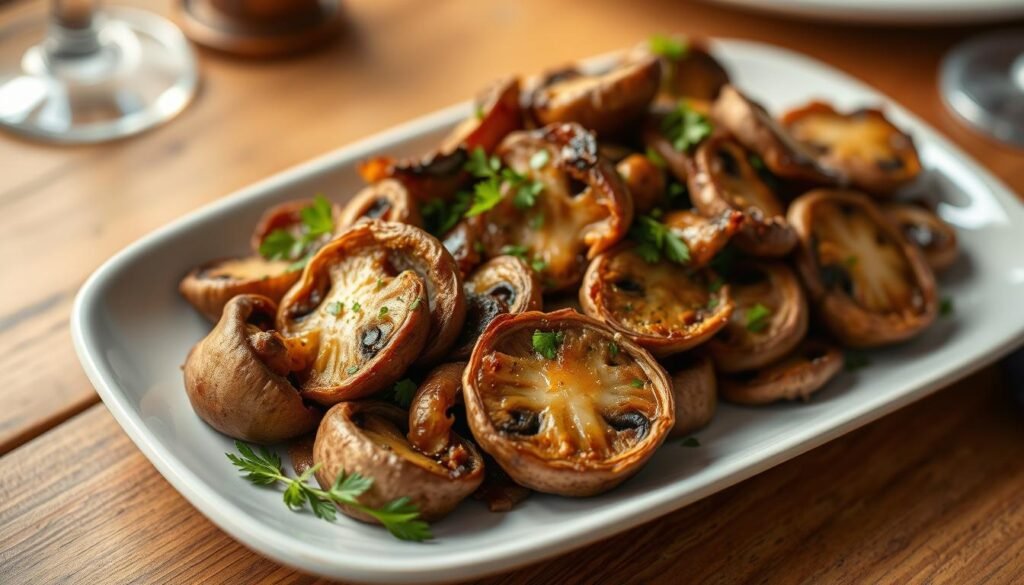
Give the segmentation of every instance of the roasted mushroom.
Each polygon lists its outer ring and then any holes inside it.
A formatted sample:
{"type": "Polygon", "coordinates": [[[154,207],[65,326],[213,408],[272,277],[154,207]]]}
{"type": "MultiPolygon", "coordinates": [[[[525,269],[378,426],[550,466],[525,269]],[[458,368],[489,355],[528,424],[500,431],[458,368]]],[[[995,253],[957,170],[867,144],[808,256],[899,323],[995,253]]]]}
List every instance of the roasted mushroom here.
{"type": "Polygon", "coordinates": [[[707,50],[702,40],[677,35],[669,37],[656,36],[641,45],[631,53],[630,58],[635,59],[641,56],[654,54],[658,57],[661,68],[661,81],[659,99],[668,102],[674,102],[681,98],[688,98],[710,102],[716,98],[721,88],[730,82],[727,71],[707,50]]]}
{"type": "Polygon", "coordinates": [[[313,253],[333,237],[341,210],[337,205],[318,195],[317,199],[288,201],[274,206],[265,211],[253,232],[250,241],[253,252],[269,259],[298,260],[313,253]],[[281,236],[292,245],[283,251],[275,248],[273,239],[281,236]]]}
{"type": "Polygon", "coordinates": [[[787,265],[777,261],[743,262],[734,268],[728,282],[735,307],[728,325],[707,345],[718,371],[734,372],[758,368],[775,361],[791,351],[805,336],[808,326],[808,308],[802,288],[795,274],[787,265]]]}
{"type": "Polygon", "coordinates": [[[717,409],[717,383],[712,360],[702,353],[689,352],[671,360],[670,368],[675,407],[675,424],[669,436],[686,436],[710,423],[717,409]]]}
{"type": "Polygon", "coordinates": [[[459,441],[453,430],[455,419],[452,410],[457,406],[462,404],[462,377],[466,362],[453,362],[440,365],[429,372],[414,394],[409,407],[408,422],[409,429],[408,436],[409,443],[420,452],[430,456],[438,456],[453,447],[458,447],[459,441]]]}
{"type": "Polygon", "coordinates": [[[365,218],[404,223],[419,227],[423,227],[423,220],[416,202],[402,183],[393,179],[386,179],[366,187],[353,197],[343,209],[337,221],[337,230],[343,230],[352,226],[359,220],[365,218]]]}
{"type": "Polygon", "coordinates": [[[663,203],[666,197],[666,182],[663,171],[646,156],[639,154],[632,154],[622,160],[616,165],[616,169],[632,197],[635,213],[646,213],[663,203]]]}
{"type": "Polygon", "coordinates": [[[709,105],[704,102],[681,99],[673,104],[660,104],[652,108],[641,129],[641,135],[647,153],[665,167],[680,184],[686,184],[690,175],[693,171],[693,153],[700,144],[713,135],[713,126],[709,117],[709,105]]]}
{"type": "Polygon", "coordinates": [[[920,205],[912,203],[886,203],[881,207],[887,219],[895,224],[907,240],[920,248],[930,268],[935,272],[940,272],[951,266],[958,258],[958,242],[955,229],[930,210],[920,205]]]}
{"type": "Polygon", "coordinates": [[[648,264],[636,251],[634,246],[625,244],[595,258],[588,268],[579,292],[580,303],[585,313],[605,323],[659,357],[687,350],[707,341],[728,323],[733,307],[728,286],[715,287],[717,277],[707,269],[691,271],[666,260],[648,264]]]}
{"type": "Polygon", "coordinates": [[[270,298],[247,294],[233,297],[226,305],[218,323],[211,332],[190,351],[183,367],[186,392],[194,410],[205,422],[220,432],[240,440],[258,443],[274,443],[296,437],[315,429],[320,417],[320,412],[304,403],[298,391],[289,380],[289,374],[304,367],[308,354],[299,341],[285,338],[272,329],[277,306],[270,298]]]}
{"type": "Polygon", "coordinates": [[[192,306],[211,322],[217,322],[221,317],[222,311],[227,302],[237,295],[250,294],[266,296],[275,302],[279,301],[300,276],[300,272],[291,268],[291,262],[282,260],[270,261],[258,256],[219,260],[207,263],[190,271],[179,283],[179,292],[192,306]]]}
{"type": "Polygon", "coordinates": [[[745,216],[740,212],[730,209],[724,209],[719,213],[706,217],[688,210],[671,211],[664,216],[663,221],[667,228],[687,245],[690,259],[687,267],[695,268],[707,265],[730,241],[734,234],[743,227],[745,216]]]}
{"type": "Polygon", "coordinates": [[[844,345],[856,347],[873,347],[906,340],[920,332],[934,320],[938,307],[935,279],[920,250],[905,239],[892,223],[885,219],[878,207],[864,194],[852,191],[819,189],[808,193],[794,200],[787,215],[801,241],[797,264],[808,292],[829,329],[844,345]]]}
{"type": "Polygon", "coordinates": [[[816,154],[816,159],[820,165],[833,170],[835,174],[846,177],[853,186],[875,195],[886,196],[917,178],[921,170],[920,161],[912,139],[896,127],[878,109],[860,109],[847,114],[839,113],[829,105],[821,102],[813,102],[807,106],[788,112],[783,118],[783,123],[791,136],[816,154]]]}
{"type": "Polygon", "coordinates": [[[674,404],[668,376],[647,352],[600,323],[568,309],[551,313],[528,312],[518,315],[502,315],[495,319],[477,343],[464,374],[463,385],[470,428],[479,443],[517,483],[538,491],[569,496],[589,496],[606,491],[637,472],[660,445],[674,424],[674,404]]]}
{"type": "MultiPolygon", "coordinates": [[[[325,404],[365,397],[394,383],[420,354],[432,330],[432,315],[428,303],[430,288],[416,270],[416,265],[433,256],[441,245],[416,228],[406,225],[367,220],[349,229],[318,252],[309,262],[300,280],[282,300],[277,317],[278,328],[287,334],[307,340],[316,357],[309,367],[298,374],[304,396],[325,404]]],[[[455,302],[461,307],[461,290],[457,290],[460,299],[455,302]]]]}
{"type": "Polygon", "coordinates": [[[727,211],[738,211],[744,213],[745,218],[742,228],[735,238],[737,245],[743,250],[756,256],[780,257],[789,253],[796,244],[796,235],[785,219],[785,208],[760,177],[749,161],[747,152],[736,142],[726,135],[717,135],[706,141],[697,149],[688,181],[691,199],[696,208],[706,217],[715,217],[727,211]]]}
{"type": "Polygon", "coordinates": [[[523,125],[523,118],[520,102],[520,85],[517,77],[510,77],[497,82],[480,93],[475,100],[473,115],[458,125],[442,143],[441,153],[453,152],[460,147],[471,150],[477,147],[483,148],[488,153],[492,152],[509,133],[521,129],[523,125]]]}
{"type": "Polygon", "coordinates": [[[759,104],[748,98],[729,84],[722,88],[712,107],[711,116],[718,125],[732,135],[746,148],[757,154],[772,173],[784,178],[801,180],[819,184],[833,184],[840,178],[816,163],[815,153],[797,141],[759,104]]]}
{"type": "Polygon", "coordinates": [[[467,359],[477,339],[494,317],[504,313],[516,314],[533,310],[540,310],[542,305],[541,285],[535,272],[522,260],[516,257],[507,255],[495,257],[474,270],[464,284],[467,306],[467,314],[461,335],[451,355],[454,359],[467,359]]]}
{"type": "Polygon", "coordinates": [[[428,203],[435,200],[447,201],[452,199],[461,187],[465,185],[471,178],[464,168],[469,156],[466,148],[458,148],[448,153],[439,152],[427,155],[419,159],[396,160],[389,157],[377,156],[361,162],[358,169],[361,176],[368,184],[373,184],[389,178],[397,180],[403,184],[414,199],[422,203],[428,203]]]}
{"type": "Polygon", "coordinates": [[[465,221],[476,224],[480,247],[488,257],[511,253],[525,257],[537,268],[546,291],[563,290],[578,283],[586,267],[586,261],[618,241],[626,234],[633,212],[630,196],[611,164],[598,156],[594,135],[575,124],[552,125],[535,131],[513,133],[502,143],[497,152],[504,166],[530,181],[538,183],[542,188],[530,205],[516,196],[518,192],[505,184],[500,202],[490,210],[465,221]]]}
{"type": "Polygon", "coordinates": [[[843,364],[842,353],[835,347],[819,340],[806,340],[779,361],[761,368],[718,378],[719,391],[724,399],[738,404],[761,405],[783,400],[806,400],[840,372],[843,364]]]}
{"type": "MultiPolygon", "coordinates": [[[[428,456],[411,446],[406,437],[408,420],[404,410],[386,403],[369,401],[365,402],[344,402],[332,407],[324,417],[317,432],[314,448],[314,461],[321,466],[315,474],[319,484],[328,490],[341,472],[356,473],[373,480],[372,486],[358,498],[361,505],[372,508],[379,508],[401,498],[406,498],[417,507],[421,518],[427,521],[436,521],[449,513],[478,487],[482,480],[484,471],[482,455],[472,443],[456,436],[454,446],[439,456],[428,456]]],[[[356,508],[341,505],[342,512],[358,520],[374,523],[374,519],[356,508]]]]}
{"type": "Polygon", "coordinates": [[[533,83],[529,95],[530,113],[539,125],[575,122],[596,133],[603,138],[615,135],[630,127],[641,118],[658,90],[660,79],[660,67],[657,59],[652,56],[637,60],[623,63],[604,73],[589,76],[575,69],[561,70],[547,75],[533,83]]]}

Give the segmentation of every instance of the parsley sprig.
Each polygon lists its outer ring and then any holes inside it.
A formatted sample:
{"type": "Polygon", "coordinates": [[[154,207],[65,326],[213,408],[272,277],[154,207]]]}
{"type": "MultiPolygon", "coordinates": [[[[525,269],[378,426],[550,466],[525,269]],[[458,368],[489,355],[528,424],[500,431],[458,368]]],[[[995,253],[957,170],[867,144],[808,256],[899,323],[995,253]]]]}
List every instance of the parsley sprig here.
{"type": "Polygon", "coordinates": [[[396,499],[379,508],[374,508],[360,503],[358,498],[373,486],[373,480],[358,473],[346,473],[342,469],[329,490],[317,489],[306,482],[322,466],[318,463],[312,466],[296,479],[284,475],[279,455],[263,447],[256,453],[249,444],[239,441],[234,441],[239,454],[225,453],[232,464],[245,474],[245,479],[256,485],[268,486],[278,483],[286,485],[283,495],[284,502],[292,510],[303,509],[307,503],[315,516],[328,521],[336,520],[336,504],[345,505],[358,510],[376,519],[394,536],[399,539],[419,542],[432,538],[429,525],[419,518],[419,508],[406,497],[396,499]]]}
{"type": "MultiPolygon", "coordinates": [[[[471,153],[464,169],[478,179],[482,179],[474,186],[472,203],[465,213],[465,217],[471,217],[485,212],[495,207],[503,199],[503,185],[513,192],[513,204],[520,209],[532,208],[543,189],[543,184],[518,173],[511,168],[503,167],[500,158],[496,156],[488,156],[481,147],[477,147],[471,153]]],[[[541,160],[537,153],[531,159],[531,166],[538,164],[535,168],[539,168],[547,164],[547,159],[541,160]]]]}
{"type": "Polygon", "coordinates": [[[648,43],[651,53],[664,57],[672,61],[677,61],[686,55],[689,48],[688,43],[682,40],[665,35],[657,34],[650,36],[648,43]]]}
{"type": "Polygon", "coordinates": [[[411,404],[414,395],[418,388],[416,383],[409,378],[405,378],[396,383],[391,390],[390,398],[394,403],[403,408],[408,409],[411,404]]]}
{"type": "Polygon", "coordinates": [[[758,303],[746,311],[746,328],[752,332],[760,332],[767,328],[770,322],[769,318],[772,312],[770,308],[760,303],[758,303]]]}
{"type": "Polygon", "coordinates": [[[558,349],[564,341],[565,332],[559,331],[552,331],[544,332],[539,330],[535,330],[532,336],[532,345],[534,350],[546,358],[552,360],[556,358],[558,349]]]}
{"type": "Polygon", "coordinates": [[[675,109],[664,117],[661,123],[661,132],[672,144],[674,149],[680,152],[684,152],[697,145],[712,133],[713,127],[708,117],[693,109],[682,99],[675,109]]]}
{"type": "Polygon", "coordinates": [[[314,244],[324,236],[333,232],[334,228],[333,210],[329,201],[322,195],[317,195],[309,206],[303,207],[299,213],[301,222],[298,237],[289,230],[279,228],[272,231],[265,237],[259,248],[260,255],[269,260],[290,260],[295,261],[288,270],[301,270],[312,256],[314,244]]]}
{"type": "Polygon", "coordinates": [[[646,262],[655,263],[661,259],[662,255],[670,261],[682,264],[688,263],[690,259],[690,252],[688,246],[664,224],[646,214],[637,217],[630,229],[629,237],[637,243],[635,250],[646,262]]]}
{"type": "Polygon", "coordinates": [[[423,217],[426,230],[437,237],[443,236],[456,225],[470,207],[472,194],[465,191],[458,191],[451,203],[439,198],[434,199],[422,205],[420,210],[423,217]]]}

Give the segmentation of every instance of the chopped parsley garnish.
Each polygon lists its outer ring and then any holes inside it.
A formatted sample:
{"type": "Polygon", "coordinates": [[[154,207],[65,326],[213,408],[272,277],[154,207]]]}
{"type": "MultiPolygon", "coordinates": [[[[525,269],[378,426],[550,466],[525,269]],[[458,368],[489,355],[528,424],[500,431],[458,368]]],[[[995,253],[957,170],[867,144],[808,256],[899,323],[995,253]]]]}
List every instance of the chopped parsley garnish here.
{"type": "Polygon", "coordinates": [[[649,216],[642,216],[636,218],[629,232],[630,238],[638,244],[635,249],[636,253],[649,263],[656,263],[661,259],[662,255],[670,261],[682,264],[689,263],[690,255],[687,245],[664,224],[649,216]]]}
{"type": "Polygon", "coordinates": [[[352,365],[347,368],[346,371],[347,374],[352,375],[356,373],[358,371],[359,367],[356,365],[352,365]]]}
{"type": "Polygon", "coordinates": [[[359,312],[361,309],[361,304],[357,301],[352,303],[352,308],[353,312],[359,312]]]}
{"type": "Polygon", "coordinates": [[[689,447],[694,448],[702,446],[699,441],[696,437],[691,436],[684,439],[679,444],[684,447],[689,447]]]}
{"type": "Polygon", "coordinates": [[[485,113],[483,107],[479,105],[475,105],[474,110],[474,115],[476,119],[481,120],[485,117],[485,113]]]}
{"type": "Polygon", "coordinates": [[[688,43],[684,41],[665,35],[656,34],[651,36],[648,41],[649,48],[652,53],[666,58],[673,61],[677,61],[686,55],[688,48],[688,43]]]}
{"type": "Polygon", "coordinates": [[[501,248],[501,253],[505,255],[509,255],[518,257],[522,259],[526,259],[528,251],[526,247],[522,245],[506,245],[501,248]]]}
{"type": "Polygon", "coordinates": [[[771,313],[771,309],[761,303],[757,303],[751,308],[746,311],[746,328],[752,332],[761,332],[768,326],[771,313]]]}
{"type": "Polygon", "coordinates": [[[674,149],[680,152],[686,151],[700,143],[712,133],[713,127],[708,117],[693,109],[684,101],[680,101],[677,108],[664,117],[661,124],[661,132],[672,144],[674,149]]]}
{"type": "Polygon", "coordinates": [[[513,204],[520,209],[532,208],[543,189],[543,184],[538,181],[533,181],[509,168],[503,168],[500,158],[496,156],[488,156],[480,146],[471,151],[470,157],[465,166],[465,170],[481,181],[474,186],[472,205],[465,213],[466,217],[476,216],[492,209],[503,199],[503,187],[506,186],[513,194],[513,204]]]}
{"type": "Polygon", "coordinates": [[[613,359],[617,356],[620,350],[618,345],[614,342],[608,342],[608,350],[609,354],[613,359]]]}
{"type": "Polygon", "coordinates": [[[844,369],[848,371],[854,371],[870,365],[870,359],[864,353],[848,350],[844,355],[844,369]]]}
{"type": "Polygon", "coordinates": [[[498,179],[489,179],[478,183],[474,186],[473,199],[472,204],[465,213],[466,218],[478,215],[490,210],[502,201],[501,184],[498,179]]]}
{"type": "Polygon", "coordinates": [[[537,259],[533,259],[530,263],[531,268],[536,272],[542,272],[546,269],[548,265],[546,261],[541,260],[537,259]]]}
{"type": "Polygon", "coordinates": [[[721,277],[716,277],[708,284],[708,291],[712,293],[717,293],[724,286],[725,282],[721,277]]]}
{"type": "Polygon", "coordinates": [[[379,290],[384,286],[384,283],[383,278],[378,277],[375,284],[376,289],[379,290]]]}
{"type": "Polygon", "coordinates": [[[331,302],[326,305],[326,311],[331,314],[337,316],[342,312],[343,308],[343,304],[339,302],[331,302]]]}
{"type": "Polygon", "coordinates": [[[720,302],[718,297],[713,296],[708,299],[706,306],[707,310],[713,310],[717,308],[720,302]]]}
{"type": "Polygon", "coordinates": [[[301,270],[305,265],[312,251],[311,246],[323,236],[331,233],[334,229],[333,211],[330,202],[321,195],[317,195],[311,204],[301,209],[299,213],[300,218],[299,235],[294,235],[291,231],[279,228],[270,232],[261,243],[259,249],[260,255],[269,260],[289,260],[298,261],[289,267],[289,271],[301,270]]]}
{"type": "Polygon", "coordinates": [[[421,206],[420,210],[423,217],[426,230],[430,233],[438,237],[442,236],[452,229],[469,209],[472,196],[468,191],[458,191],[451,202],[446,202],[441,199],[434,199],[421,206]]]}
{"type": "Polygon", "coordinates": [[[410,306],[410,310],[415,310],[419,308],[423,301],[422,297],[416,297],[418,298],[414,299],[410,306]]]}
{"type": "Polygon", "coordinates": [[[653,164],[658,167],[663,169],[667,167],[667,162],[657,150],[653,148],[648,146],[646,149],[645,154],[646,158],[653,164]]]}
{"type": "Polygon", "coordinates": [[[635,388],[641,388],[644,386],[644,382],[639,379],[635,378],[631,381],[631,385],[635,388]]]}
{"type": "Polygon", "coordinates": [[[564,340],[564,332],[560,331],[543,332],[539,330],[535,330],[532,336],[532,346],[535,351],[548,359],[555,359],[557,355],[557,350],[564,340]]]}
{"type": "Polygon", "coordinates": [[[687,187],[680,183],[673,181],[668,184],[667,195],[670,202],[676,207],[689,207],[690,205],[689,193],[687,187]]]}
{"type": "Polygon", "coordinates": [[[413,397],[417,389],[417,384],[408,378],[405,378],[396,383],[392,389],[392,394],[391,398],[394,403],[403,408],[409,408],[413,397]]]}
{"type": "Polygon", "coordinates": [[[939,314],[944,317],[952,315],[955,309],[954,300],[950,297],[945,297],[941,299],[939,309],[939,314]]]}
{"type": "Polygon", "coordinates": [[[381,306],[379,310],[378,317],[382,317],[388,314],[389,310],[387,306],[381,306]]]}

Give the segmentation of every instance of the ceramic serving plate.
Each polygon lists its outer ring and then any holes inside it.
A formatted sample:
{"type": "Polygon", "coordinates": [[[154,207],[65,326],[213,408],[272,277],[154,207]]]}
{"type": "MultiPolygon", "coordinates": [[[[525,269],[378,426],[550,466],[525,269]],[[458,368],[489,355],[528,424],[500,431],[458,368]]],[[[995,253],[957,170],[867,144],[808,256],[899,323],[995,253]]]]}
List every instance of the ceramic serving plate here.
{"type": "Polygon", "coordinates": [[[719,41],[712,46],[739,86],[777,112],[816,97],[831,101],[840,109],[879,104],[915,138],[928,173],[919,188],[940,200],[939,213],[959,229],[964,256],[942,279],[942,292],[955,300],[956,311],[913,342],[870,355],[871,366],[839,377],[809,403],[747,409],[723,404],[712,426],[700,432],[698,449],[668,442],[639,474],[610,493],[595,498],[571,499],[534,495],[512,513],[493,514],[471,499],[434,528],[435,540],[428,544],[400,543],[383,530],[342,517],[334,524],[285,509],[279,490],[255,487],[243,480],[225,457],[233,442],[209,428],[192,412],[184,391],[180,367],[189,348],[211,329],[176,292],[177,281],[189,268],[208,259],[246,251],[249,233],[262,211],[273,203],[322,193],[342,201],[361,187],[355,163],[374,154],[418,155],[430,151],[451,126],[471,112],[469,103],[453,107],[344,148],[224,198],[132,244],[99,268],[79,291],[72,317],[73,338],[83,367],[115,418],[164,477],[207,517],[242,543],[282,563],[325,576],[375,582],[424,582],[470,578],[553,556],[653,519],[760,472],[905,405],[998,358],[1024,338],[1024,211],[1013,194],[979,165],[914,116],[865,85],[821,63],[775,47],[738,41],[719,41]]]}

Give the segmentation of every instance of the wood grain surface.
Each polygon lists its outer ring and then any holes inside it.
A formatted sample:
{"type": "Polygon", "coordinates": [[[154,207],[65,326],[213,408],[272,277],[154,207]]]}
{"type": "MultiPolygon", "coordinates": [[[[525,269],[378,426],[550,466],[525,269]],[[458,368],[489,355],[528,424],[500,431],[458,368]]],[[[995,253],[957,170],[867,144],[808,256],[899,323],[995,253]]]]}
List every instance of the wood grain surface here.
{"type": "MultiPolygon", "coordinates": [[[[0,373],[0,454],[22,447],[0,458],[0,582],[99,581],[306,581],[246,551],[204,520],[159,477],[108,416],[75,360],[67,325],[74,294],[86,277],[110,255],[144,234],[223,195],[331,149],[466,98],[493,78],[511,72],[530,73],[571,60],[629,46],[657,31],[761,40],[808,53],[870,83],[935,126],[1019,192],[1024,191],[1024,154],[962,128],[943,108],[935,91],[938,60],[951,44],[985,28],[881,29],[786,20],[692,3],[651,1],[519,2],[437,1],[355,0],[346,2],[346,28],[337,43],[299,58],[254,62],[201,51],[202,87],[195,104],[173,123],[136,138],[100,146],[57,148],[0,135],[0,373]]],[[[999,395],[1000,379],[989,369],[972,381],[654,524],[498,581],[527,582],[598,577],[604,569],[650,582],[682,575],[714,581],[752,580],[826,582],[975,580],[991,571],[994,580],[1012,582],[1020,569],[1020,492],[1019,436],[999,395]]],[[[40,12],[44,3],[21,1],[0,6],[0,27],[40,12]]],[[[168,14],[170,2],[131,0],[126,3],[168,14]]]]}

